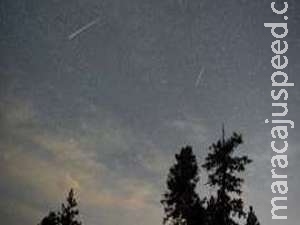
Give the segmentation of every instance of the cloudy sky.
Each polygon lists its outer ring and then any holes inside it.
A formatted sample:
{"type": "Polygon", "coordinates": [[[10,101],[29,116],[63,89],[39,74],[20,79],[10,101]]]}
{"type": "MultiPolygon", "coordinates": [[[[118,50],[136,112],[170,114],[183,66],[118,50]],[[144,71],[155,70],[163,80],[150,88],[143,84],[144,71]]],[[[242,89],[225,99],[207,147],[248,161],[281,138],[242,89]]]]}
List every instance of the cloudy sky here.
{"type": "MultiPolygon", "coordinates": [[[[269,0],[84,0],[1,0],[0,5],[0,125],[0,214],[3,224],[12,225],[24,224],[28,225],[37,224],[50,209],[57,209],[71,186],[76,190],[84,225],[159,225],[162,221],[163,211],[159,202],[161,198],[168,169],[174,161],[173,156],[184,144],[192,145],[201,165],[207,152],[208,146],[220,137],[220,129],[224,121],[227,132],[238,131],[244,135],[245,142],[240,150],[254,160],[245,174],[246,180],[244,197],[247,203],[253,205],[262,225],[280,224],[293,225],[298,222],[300,194],[299,186],[300,154],[299,116],[300,109],[299,76],[300,66],[298,62],[300,45],[300,7],[295,0],[289,0],[288,17],[289,34],[285,39],[289,44],[288,54],[289,62],[287,72],[295,87],[289,89],[288,118],[295,121],[295,129],[289,131],[289,167],[282,172],[288,174],[288,220],[280,223],[271,219],[271,178],[270,125],[263,124],[266,118],[271,119],[272,107],[270,75],[274,72],[270,62],[272,55],[270,45],[273,40],[269,29],[263,27],[264,22],[283,22],[282,17],[271,12],[269,0]]],[[[202,194],[210,190],[202,190],[202,194]]]]}

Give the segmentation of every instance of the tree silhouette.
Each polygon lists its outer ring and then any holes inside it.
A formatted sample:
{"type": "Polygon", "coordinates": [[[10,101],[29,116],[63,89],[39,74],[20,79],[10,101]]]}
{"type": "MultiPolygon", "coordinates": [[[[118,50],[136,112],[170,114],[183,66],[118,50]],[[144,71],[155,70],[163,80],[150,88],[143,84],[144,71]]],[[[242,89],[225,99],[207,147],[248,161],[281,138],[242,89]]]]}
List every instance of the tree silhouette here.
{"type": "Polygon", "coordinates": [[[58,214],[52,211],[50,211],[48,215],[42,219],[42,221],[38,224],[41,225],[58,225],[59,223],[59,218],[58,214]]]}
{"type": "Polygon", "coordinates": [[[206,215],[206,224],[210,225],[214,225],[215,218],[216,206],[216,200],[212,195],[208,201],[207,200],[206,215]]]}
{"type": "Polygon", "coordinates": [[[195,189],[199,180],[198,171],[198,167],[195,155],[194,155],[191,146],[186,147],[181,149],[180,153],[175,155],[176,163],[170,168],[167,180],[167,191],[163,196],[163,200],[160,202],[163,204],[165,213],[164,224],[169,223],[173,225],[180,225],[184,224],[189,225],[200,225],[204,220],[204,210],[202,204],[199,197],[195,191],[195,189]]]}
{"type": "MultiPolygon", "coordinates": [[[[238,174],[245,170],[245,166],[253,161],[246,156],[237,156],[234,154],[240,144],[242,144],[242,136],[234,132],[232,136],[225,140],[224,128],[223,127],[222,138],[209,147],[209,152],[202,167],[205,168],[208,174],[208,180],[207,184],[211,187],[216,188],[216,195],[210,196],[209,200],[201,200],[199,196],[196,192],[196,188],[199,181],[199,170],[196,158],[190,146],[183,147],[178,154],[175,154],[175,164],[170,168],[167,180],[167,189],[163,196],[161,202],[164,208],[165,216],[163,221],[164,225],[240,225],[236,220],[236,216],[240,217],[246,217],[246,225],[260,225],[251,205],[247,217],[244,211],[244,204],[240,196],[242,194],[241,187],[244,181],[238,174]],[[206,207],[202,206],[205,201],[206,207]]],[[[66,202],[61,205],[61,210],[57,212],[50,211],[48,215],[37,225],[83,225],[78,218],[80,212],[77,208],[78,204],[75,198],[73,189],[71,189],[67,195],[66,202]]]]}
{"type": "Polygon", "coordinates": [[[253,212],[253,207],[251,206],[249,207],[250,211],[248,213],[247,218],[246,225],[260,225],[260,224],[256,216],[254,210],[253,212]]]}
{"type": "Polygon", "coordinates": [[[81,222],[77,220],[77,216],[79,215],[79,211],[77,208],[77,202],[74,196],[74,192],[73,189],[71,189],[66,200],[67,200],[67,204],[62,204],[61,210],[62,210],[60,214],[60,219],[61,225],[81,225],[81,222]]]}
{"type": "Polygon", "coordinates": [[[202,165],[208,172],[208,185],[217,188],[217,195],[214,200],[211,200],[209,205],[211,214],[209,217],[212,219],[209,224],[220,225],[237,225],[237,224],[232,217],[236,216],[241,217],[246,215],[243,209],[243,200],[238,196],[242,195],[241,186],[244,180],[237,174],[245,170],[245,165],[249,164],[252,161],[246,156],[239,157],[233,155],[238,146],[242,143],[242,136],[236,133],[235,133],[229,138],[225,140],[224,127],[223,129],[222,139],[217,142],[212,144],[209,149],[210,151],[205,160],[205,164],[202,165]]]}
{"type": "Polygon", "coordinates": [[[77,218],[79,214],[79,210],[77,208],[77,202],[74,196],[74,192],[72,188],[68,193],[67,200],[66,198],[67,202],[66,204],[63,203],[61,207],[61,211],[59,212],[55,212],[51,211],[47,216],[43,218],[39,225],[80,225],[82,224],[77,218]]]}

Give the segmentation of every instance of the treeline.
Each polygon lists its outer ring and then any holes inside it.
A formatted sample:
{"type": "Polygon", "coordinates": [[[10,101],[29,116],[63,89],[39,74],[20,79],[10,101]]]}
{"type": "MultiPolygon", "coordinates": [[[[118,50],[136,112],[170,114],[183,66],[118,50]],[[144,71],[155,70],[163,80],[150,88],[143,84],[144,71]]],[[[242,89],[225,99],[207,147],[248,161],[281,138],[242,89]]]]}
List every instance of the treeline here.
{"type": "MultiPolygon", "coordinates": [[[[166,183],[167,189],[163,196],[161,202],[164,208],[165,216],[163,220],[163,225],[260,225],[260,224],[251,205],[246,213],[244,207],[244,203],[241,197],[242,191],[242,185],[244,180],[239,174],[245,170],[247,165],[253,161],[246,156],[239,156],[237,153],[238,146],[243,143],[241,134],[234,133],[231,137],[225,139],[223,129],[222,138],[209,147],[209,152],[204,162],[201,166],[207,173],[208,177],[207,186],[215,191],[214,195],[202,197],[195,191],[200,180],[200,169],[191,146],[183,147],[179,153],[175,155],[175,164],[170,168],[166,183]]],[[[80,225],[82,224],[78,218],[79,212],[73,190],[71,190],[66,200],[66,204],[62,204],[61,210],[57,212],[51,211],[38,225],[80,225]]]]}
{"type": "Polygon", "coordinates": [[[215,191],[215,195],[206,196],[201,199],[196,190],[197,185],[200,180],[198,163],[192,149],[192,147],[188,146],[181,149],[180,153],[175,155],[176,163],[170,168],[167,180],[167,190],[163,196],[162,204],[163,204],[165,213],[164,224],[167,225],[242,225],[260,225],[251,205],[247,213],[244,209],[244,203],[241,197],[242,191],[242,185],[244,181],[240,174],[241,172],[245,171],[247,165],[253,161],[246,156],[239,156],[237,153],[238,146],[243,143],[241,134],[234,133],[231,137],[225,139],[223,129],[222,138],[209,147],[209,152],[204,162],[201,166],[207,173],[208,177],[207,186],[215,191]]]}

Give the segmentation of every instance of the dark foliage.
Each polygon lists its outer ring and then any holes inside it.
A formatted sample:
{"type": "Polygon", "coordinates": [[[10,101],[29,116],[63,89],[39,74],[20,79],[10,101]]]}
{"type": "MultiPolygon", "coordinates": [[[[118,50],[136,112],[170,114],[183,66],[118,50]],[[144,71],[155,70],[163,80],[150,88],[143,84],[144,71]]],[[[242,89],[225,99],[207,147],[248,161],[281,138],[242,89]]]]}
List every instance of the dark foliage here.
{"type": "Polygon", "coordinates": [[[38,225],[80,225],[82,224],[77,218],[79,214],[79,210],[77,208],[77,202],[74,196],[74,192],[72,188],[68,195],[66,200],[67,200],[66,204],[63,203],[61,207],[61,211],[59,212],[50,212],[46,217],[42,219],[41,223],[38,225]]]}
{"type": "Polygon", "coordinates": [[[252,206],[251,205],[249,209],[250,211],[248,213],[247,218],[246,225],[260,225],[260,224],[256,216],[252,206]]]}
{"type": "Polygon", "coordinates": [[[51,211],[46,217],[42,219],[41,223],[38,225],[58,225],[59,223],[59,215],[58,217],[57,213],[51,211]]]}
{"type": "Polygon", "coordinates": [[[241,217],[246,215],[243,209],[243,200],[238,196],[242,195],[241,186],[244,180],[237,174],[245,170],[245,166],[252,161],[246,156],[234,156],[234,153],[239,145],[242,144],[242,136],[236,133],[235,133],[225,141],[224,130],[222,139],[215,143],[210,147],[210,151],[203,166],[208,172],[208,185],[217,189],[217,196],[212,198],[208,204],[208,208],[211,215],[209,216],[210,220],[209,223],[215,225],[237,225],[237,224],[232,217],[236,216],[241,217]]]}
{"type": "MultiPolygon", "coordinates": [[[[199,170],[196,158],[193,152],[192,147],[188,146],[182,148],[179,154],[175,154],[175,164],[170,168],[167,180],[167,191],[165,192],[161,201],[165,211],[164,224],[173,225],[239,225],[236,218],[246,218],[246,225],[260,225],[251,205],[247,216],[244,210],[244,204],[240,196],[242,193],[241,189],[244,181],[239,175],[251,161],[247,156],[236,156],[236,151],[239,145],[243,143],[241,135],[235,133],[229,138],[225,140],[224,129],[222,139],[221,139],[209,147],[209,152],[202,167],[205,168],[208,174],[208,185],[216,189],[216,195],[211,196],[202,201],[196,191],[196,188],[199,181],[199,170]]],[[[78,205],[74,195],[74,191],[71,189],[66,199],[66,203],[62,203],[60,212],[55,212],[51,211],[38,225],[83,225],[78,218],[79,214],[78,205]]]]}
{"type": "Polygon", "coordinates": [[[162,203],[164,207],[165,213],[164,223],[170,223],[173,225],[179,225],[183,224],[190,225],[201,225],[204,220],[204,210],[202,204],[199,197],[195,191],[195,189],[199,180],[198,171],[198,167],[195,155],[194,155],[191,146],[186,147],[181,149],[180,153],[175,155],[176,162],[170,169],[167,180],[167,190],[163,197],[162,203]]]}
{"type": "Polygon", "coordinates": [[[77,207],[77,202],[74,196],[74,192],[73,189],[71,189],[66,200],[67,200],[67,204],[62,204],[61,212],[60,215],[60,219],[61,225],[81,225],[81,222],[78,221],[77,218],[79,214],[79,210],[75,207],[77,207]]]}

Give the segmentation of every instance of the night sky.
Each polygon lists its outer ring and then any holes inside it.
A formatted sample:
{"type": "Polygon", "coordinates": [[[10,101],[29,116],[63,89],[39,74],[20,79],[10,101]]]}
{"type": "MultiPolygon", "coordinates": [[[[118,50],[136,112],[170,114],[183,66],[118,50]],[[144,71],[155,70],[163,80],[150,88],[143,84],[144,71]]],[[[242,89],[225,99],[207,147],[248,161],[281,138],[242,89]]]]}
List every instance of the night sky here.
{"type": "MultiPolygon", "coordinates": [[[[286,71],[295,86],[287,88],[289,93],[287,119],[295,121],[295,129],[289,129],[288,168],[282,171],[288,175],[288,221],[271,221],[271,198],[277,196],[271,193],[271,124],[264,124],[265,119],[272,119],[271,76],[274,71],[270,61],[274,54],[271,50],[272,37],[269,28],[264,28],[264,22],[283,22],[283,17],[272,12],[269,0],[84,0],[1,0],[0,5],[0,149],[0,211],[1,225],[37,224],[50,210],[57,210],[70,188],[74,188],[79,200],[81,218],[86,225],[158,225],[162,223],[163,210],[159,202],[164,191],[168,169],[174,161],[174,154],[187,144],[192,145],[201,165],[207,153],[209,145],[221,136],[221,126],[225,124],[227,135],[234,131],[242,132],[245,141],[240,150],[254,160],[244,175],[246,179],[243,196],[247,205],[252,204],[262,225],[280,224],[296,225],[299,221],[300,183],[299,120],[300,105],[299,79],[300,66],[298,62],[300,46],[300,4],[296,5],[296,0],[289,0],[288,23],[289,33],[285,39],[289,45],[288,53],[289,63],[286,71]]],[[[200,187],[202,196],[211,192],[200,187]]],[[[204,174],[201,183],[206,181],[204,174]]]]}

